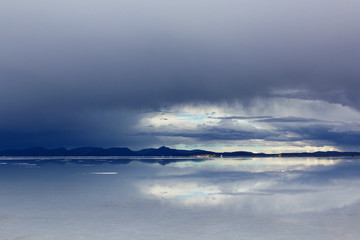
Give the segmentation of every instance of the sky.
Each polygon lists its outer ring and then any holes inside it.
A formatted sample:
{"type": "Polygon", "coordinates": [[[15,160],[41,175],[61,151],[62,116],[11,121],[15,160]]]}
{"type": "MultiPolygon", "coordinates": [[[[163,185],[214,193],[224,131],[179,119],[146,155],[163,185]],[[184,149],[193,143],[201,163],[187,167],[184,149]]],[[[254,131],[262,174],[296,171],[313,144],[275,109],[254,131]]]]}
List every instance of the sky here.
{"type": "Polygon", "coordinates": [[[0,8],[0,149],[21,148],[37,146],[70,148],[86,146],[143,148],[165,146],[187,149],[198,148],[217,151],[289,152],[329,150],[360,151],[360,35],[360,0],[236,0],[191,0],[151,0],[72,0],[56,1],[34,0],[1,0],[0,8]]]}

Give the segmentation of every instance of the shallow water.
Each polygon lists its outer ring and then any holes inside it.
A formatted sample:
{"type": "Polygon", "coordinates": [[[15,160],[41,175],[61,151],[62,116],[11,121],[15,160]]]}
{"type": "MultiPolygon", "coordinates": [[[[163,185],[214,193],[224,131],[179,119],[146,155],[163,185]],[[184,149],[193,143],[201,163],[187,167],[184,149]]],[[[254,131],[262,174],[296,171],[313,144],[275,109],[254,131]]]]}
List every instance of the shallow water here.
{"type": "Polygon", "coordinates": [[[171,158],[94,158],[89,157],[45,158],[4,158],[0,159],[0,240],[27,239],[35,240],[48,239],[60,240],[71,239],[107,239],[111,240],[126,239],[228,239],[360,239],[360,159],[356,158],[222,158],[209,159],[171,158]]]}

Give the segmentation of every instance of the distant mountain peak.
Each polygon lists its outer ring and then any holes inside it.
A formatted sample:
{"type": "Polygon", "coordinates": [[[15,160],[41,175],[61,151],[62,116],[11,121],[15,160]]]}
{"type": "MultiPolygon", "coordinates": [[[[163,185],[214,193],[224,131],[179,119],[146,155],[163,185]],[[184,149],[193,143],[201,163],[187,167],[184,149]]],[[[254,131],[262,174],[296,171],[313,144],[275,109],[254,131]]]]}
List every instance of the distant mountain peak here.
{"type": "Polygon", "coordinates": [[[170,148],[165,146],[163,146],[158,149],[160,150],[170,150],[170,148]]]}

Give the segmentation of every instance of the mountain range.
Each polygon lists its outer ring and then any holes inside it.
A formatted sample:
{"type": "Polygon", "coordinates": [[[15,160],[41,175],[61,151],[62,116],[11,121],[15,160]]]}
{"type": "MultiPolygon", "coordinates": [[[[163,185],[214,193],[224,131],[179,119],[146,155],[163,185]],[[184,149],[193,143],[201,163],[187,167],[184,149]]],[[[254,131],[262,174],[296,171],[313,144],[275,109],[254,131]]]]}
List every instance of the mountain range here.
{"type": "Polygon", "coordinates": [[[243,151],[227,152],[221,152],[223,153],[203,150],[182,150],[174,149],[163,146],[159,148],[151,148],[134,151],[128,148],[110,148],[90,147],[72,148],[74,149],[59,148],[49,149],[41,147],[37,147],[15,150],[4,150],[0,151],[0,156],[140,156],[163,156],[170,157],[168,156],[191,157],[320,157],[343,156],[360,156],[360,152],[339,152],[335,151],[319,152],[286,153],[271,154],[261,153],[256,153],[243,151]]]}

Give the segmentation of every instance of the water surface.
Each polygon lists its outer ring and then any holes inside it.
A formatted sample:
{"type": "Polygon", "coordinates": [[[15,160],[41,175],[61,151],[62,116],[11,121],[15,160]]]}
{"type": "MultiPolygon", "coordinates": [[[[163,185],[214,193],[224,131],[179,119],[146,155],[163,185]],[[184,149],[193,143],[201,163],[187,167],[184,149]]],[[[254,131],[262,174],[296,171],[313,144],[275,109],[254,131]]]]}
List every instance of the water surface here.
{"type": "Polygon", "coordinates": [[[360,239],[360,231],[358,227],[360,221],[360,158],[216,158],[212,159],[186,158],[114,158],[110,157],[22,158],[4,158],[0,159],[0,240],[25,239],[37,240],[46,239],[62,240],[69,239],[84,239],[88,240],[107,239],[111,240],[124,239],[243,239],[360,239]]]}

